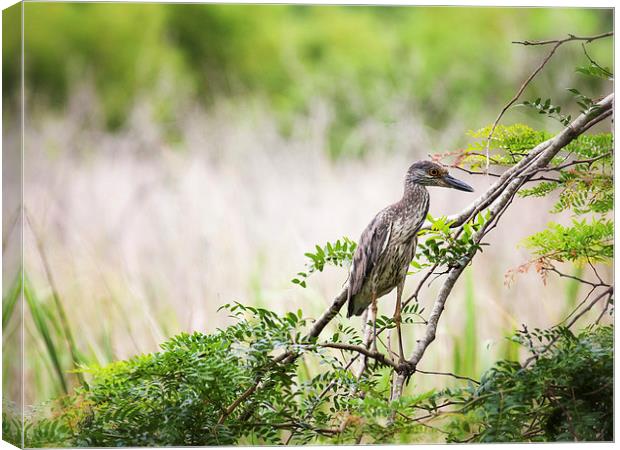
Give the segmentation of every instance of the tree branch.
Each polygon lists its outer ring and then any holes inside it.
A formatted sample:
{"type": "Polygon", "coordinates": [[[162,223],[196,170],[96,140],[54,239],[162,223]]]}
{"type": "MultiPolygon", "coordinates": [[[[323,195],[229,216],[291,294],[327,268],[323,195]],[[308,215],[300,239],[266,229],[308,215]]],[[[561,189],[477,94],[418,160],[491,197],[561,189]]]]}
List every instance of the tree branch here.
{"type": "Polygon", "coordinates": [[[465,376],[456,375],[456,374],[449,372],[423,371],[425,370],[417,369],[416,370],[417,373],[432,375],[438,375],[449,376],[457,379],[470,381],[475,384],[480,384],[480,382],[472,378],[465,376]]]}
{"type": "Polygon", "coordinates": [[[384,365],[397,369],[398,365],[384,354],[380,352],[376,352],[368,349],[364,347],[350,344],[342,343],[323,343],[319,346],[324,347],[338,349],[356,352],[376,360],[377,361],[384,365]]]}
{"type": "MultiPolygon", "coordinates": [[[[576,315],[573,318],[566,326],[566,328],[570,328],[573,325],[584,315],[597,303],[602,299],[608,296],[608,302],[612,296],[614,291],[613,287],[609,287],[592,300],[585,308],[576,315]]],[[[558,335],[550,340],[548,344],[544,347],[540,353],[546,352],[557,340],[558,335]]],[[[534,355],[526,360],[523,365],[524,368],[528,366],[533,360],[537,359],[538,355],[534,355]]]]}
{"type": "Polygon", "coordinates": [[[521,41],[512,41],[513,44],[517,44],[527,46],[542,46],[546,45],[553,44],[563,43],[571,41],[584,41],[587,43],[600,39],[608,37],[613,36],[614,32],[607,32],[592,36],[587,36],[583,37],[569,34],[567,38],[561,39],[550,40],[532,41],[527,40],[521,41]]]}

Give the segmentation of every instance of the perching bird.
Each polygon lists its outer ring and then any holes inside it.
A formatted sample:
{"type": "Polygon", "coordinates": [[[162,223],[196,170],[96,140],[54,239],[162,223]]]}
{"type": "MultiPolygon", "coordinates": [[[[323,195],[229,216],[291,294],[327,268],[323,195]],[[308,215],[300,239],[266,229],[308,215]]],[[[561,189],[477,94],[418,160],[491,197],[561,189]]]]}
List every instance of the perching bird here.
{"type": "MultiPolygon", "coordinates": [[[[348,303],[348,317],[362,314],[370,304],[376,321],[376,300],[397,288],[397,299],[394,319],[397,329],[401,362],[404,358],[400,326],[401,297],[409,265],[414,258],[418,232],[425,220],[429,209],[429,194],[425,186],[437,186],[472,192],[473,188],[450,175],[445,167],[431,161],[419,161],[412,164],[407,171],[402,198],[397,202],[381,210],[363,231],[353,257],[347,293],[348,303]]],[[[375,322],[373,340],[376,350],[376,324],[375,322]]]]}

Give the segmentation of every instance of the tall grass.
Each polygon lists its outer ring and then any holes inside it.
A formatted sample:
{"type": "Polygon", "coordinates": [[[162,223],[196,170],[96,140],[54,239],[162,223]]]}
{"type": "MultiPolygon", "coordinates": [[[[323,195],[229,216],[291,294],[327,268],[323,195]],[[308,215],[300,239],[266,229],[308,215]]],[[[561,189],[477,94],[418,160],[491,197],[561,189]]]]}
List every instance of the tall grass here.
{"type": "Polygon", "coordinates": [[[58,337],[54,331],[59,329],[56,317],[46,308],[36,294],[26,274],[24,275],[24,283],[23,290],[26,303],[35,328],[38,333],[37,337],[41,339],[44,344],[50,363],[51,362],[59,390],[66,394],[68,390],[69,383],[67,379],[65,370],[62,365],[62,352],[57,345],[58,337]]]}
{"type": "Polygon", "coordinates": [[[13,317],[14,312],[21,294],[22,288],[22,283],[21,270],[20,270],[3,297],[2,304],[2,329],[6,330],[8,325],[13,317]]]}
{"type": "MultiPolygon", "coordinates": [[[[570,313],[576,306],[582,283],[575,279],[567,279],[565,287],[566,309],[566,314],[570,313]]],[[[577,278],[582,278],[584,271],[582,266],[577,266],[574,270],[573,276],[577,278]]]]}
{"type": "Polygon", "coordinates": [[[479,342],[476,324],[476,317],[479,312],[478,306],[476,300],[473,273],[471,268],[465,269],[464,280],[465,284],[463,308],[463,316],[464,318],[462,331],[457,335],[453,337],[453,352],[452,359],[455,373],[467,376],[474,377],[478,376],[479,364],[479,342]]]}

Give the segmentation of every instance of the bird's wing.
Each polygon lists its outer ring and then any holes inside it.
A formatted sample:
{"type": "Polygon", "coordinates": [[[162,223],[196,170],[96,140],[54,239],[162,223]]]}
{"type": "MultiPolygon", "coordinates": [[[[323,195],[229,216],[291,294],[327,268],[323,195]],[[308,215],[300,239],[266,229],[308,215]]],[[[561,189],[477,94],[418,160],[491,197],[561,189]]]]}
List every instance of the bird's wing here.
{"type": "Polygon", "coordinates": [[[361,290],[364,282],[379,259],[380,255],[385,251],[390,241],[392,230],[392,222],[389,218],[389,214],[384,210],[377,215],[366,228],[362,234],[354,255],[350,274],[348,294],[349,299],[361,290]]]}

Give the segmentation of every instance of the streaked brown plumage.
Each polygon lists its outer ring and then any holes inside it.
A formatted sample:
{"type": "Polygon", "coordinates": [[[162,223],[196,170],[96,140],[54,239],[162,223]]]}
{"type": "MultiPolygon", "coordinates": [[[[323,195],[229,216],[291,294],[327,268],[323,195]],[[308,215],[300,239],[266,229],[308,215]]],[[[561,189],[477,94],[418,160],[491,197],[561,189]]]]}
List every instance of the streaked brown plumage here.
{"type": "Polygon", "coordinates": [[[375,293],[377,298],[384,296],[394,289],[405,277],[410,263],[414,256],[417,239],[416,234],[423,223],[429,208],[429,193],[423,186],[415,184],[408,189],[400,200],[379,212],[362,233],[353,260],[348,292],[349,301],[348,306],[348,317],[361,314],[370,305],[372,293],[375,293]]]}
{"type": "Polygon", "coordinates": [[[469,192],[474,191],[470,186],[450,176],[444,167],[436,163],[428,161],[418,161],[410,166],[406,174],[403,196],[399,201],[385,208],[378,213],[362,233],[352,262],[348,286],[348,317],[362,314],[370,304],[375,305],[377,299],[387,294],[397,287],[397,306],[396,319],[400,336],[400,304],[404,283],[409,265],[415,255],[417,233],[423,224],[429,209],[429,194],[425,186],[435,186],[448,187],[469,192]]]}

